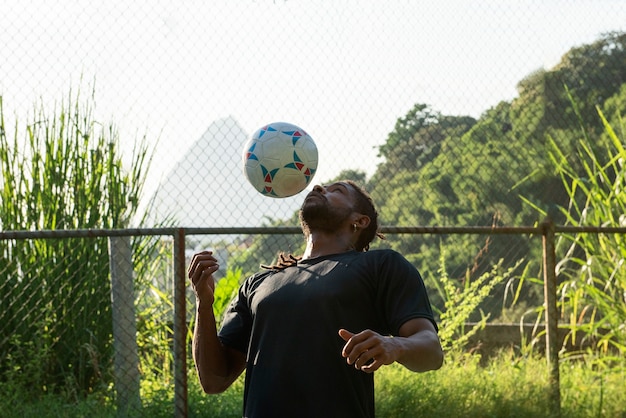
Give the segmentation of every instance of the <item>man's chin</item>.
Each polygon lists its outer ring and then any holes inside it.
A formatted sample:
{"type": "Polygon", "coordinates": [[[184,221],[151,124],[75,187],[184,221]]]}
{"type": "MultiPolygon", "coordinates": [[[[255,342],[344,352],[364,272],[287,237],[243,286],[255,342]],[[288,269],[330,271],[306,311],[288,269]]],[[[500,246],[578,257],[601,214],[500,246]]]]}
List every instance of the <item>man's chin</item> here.
{"type": "Polygon", "coordinates": [[[307,196],[302,204],[300,211],[302,214],[303,212],[305,216],[311,213],[316,217],[318,213],[322,212],[325,214],[321,216],[326,216],[327,209],[326,206],[326,202],[323,197],[315,196],[307,196]]]}

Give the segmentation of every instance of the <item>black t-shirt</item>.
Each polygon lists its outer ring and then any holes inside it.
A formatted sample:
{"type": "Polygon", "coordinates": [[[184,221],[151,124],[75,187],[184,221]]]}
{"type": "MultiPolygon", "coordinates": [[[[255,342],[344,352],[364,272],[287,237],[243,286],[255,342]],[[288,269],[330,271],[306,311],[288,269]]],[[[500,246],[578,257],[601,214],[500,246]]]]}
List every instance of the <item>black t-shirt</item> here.
{"type": "Polygon", "coordinates": [[[373,374],[364,373],[347,364],[340,353],[345,343],[338,334],[340,327],[355,333],[369,329],[384,335],[397,335],[402,324],[413,318],[427,318],[435,325],[429,300],[421,277],[417,269],[398,253],[392,250],[374,250],[366,252],[350,252],[304,260],[283,270],[258,273],[245,281],[225,314],[219,336],[223,344],[247,354],[247,362],[244,399],[244,417],[374,417],[374,385],[373,374]]]}

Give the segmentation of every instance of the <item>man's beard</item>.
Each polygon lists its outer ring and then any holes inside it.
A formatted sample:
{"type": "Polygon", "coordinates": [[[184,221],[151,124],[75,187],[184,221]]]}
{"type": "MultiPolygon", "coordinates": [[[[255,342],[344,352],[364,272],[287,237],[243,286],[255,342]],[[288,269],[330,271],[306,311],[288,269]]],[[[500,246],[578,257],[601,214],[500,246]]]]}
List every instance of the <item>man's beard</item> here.
{"type": "Polygon", "coordinates": [[[350,208],[337,208],[329,206],[325,198],[322,196],[315,202],[305,200],[299,212],[299,216],[303,231],[308,235],[311,231],[336,232],[354,211],[350,208]]]}

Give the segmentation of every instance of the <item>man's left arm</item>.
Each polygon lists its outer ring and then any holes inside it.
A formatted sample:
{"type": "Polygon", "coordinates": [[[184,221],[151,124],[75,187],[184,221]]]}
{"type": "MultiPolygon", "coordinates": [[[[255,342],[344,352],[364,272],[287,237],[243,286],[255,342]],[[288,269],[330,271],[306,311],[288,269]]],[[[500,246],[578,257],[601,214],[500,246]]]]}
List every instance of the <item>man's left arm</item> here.
{"type": "Polygon", "coordinates": [[[358,333],[353,333],[343,329],[339,330],[339,334],[346,342],[342,351],[342,356],[346,359],[347,363],[362,371],[370,373],[376,371],[382,366],[398,362],[414,372],[422,372],[439,369],[443,363],[443,351],[435,328],[431,321],[425,318],[415,318],[405,322],[400,328],[397,337],[384,336],[370,330],[365,330],[358,333]]]}

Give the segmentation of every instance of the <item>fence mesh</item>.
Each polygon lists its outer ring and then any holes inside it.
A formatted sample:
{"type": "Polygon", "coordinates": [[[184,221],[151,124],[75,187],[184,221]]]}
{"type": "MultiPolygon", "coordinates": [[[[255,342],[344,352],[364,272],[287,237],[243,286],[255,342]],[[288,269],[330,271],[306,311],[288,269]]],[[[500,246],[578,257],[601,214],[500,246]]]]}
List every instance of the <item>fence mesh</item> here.
{"type": "MultiPolygon", "coordinates": [[[[2,153],[0,229],[45,229],[42,222],[19,223],[39,203],[24,198],[24,208],[13,211],[11,203],[38,184],[25,181],[25,189],[11,196],[9,161],[28,160],[29,135],[42,125],[38,108],[53,109],[92,99],[95,125],[104,126],[111,119],[119,135],[110,135],[125,157],[125,170],[133,171],[132,149],[145,137],[152,154],[151,168],[145,176],[144,197],[132,226],[201,228],[298,227],[297,212],[304,194],[284,199],[268,198],[255,191],[242,174],[242,148],[250,134],[271,121],[295,122],[312,136],[319,150],[319,165],[313,183],[326,183],[339,177],[357,180],[370,191],[385,227],[426,225],[471,226],[534,225],[548,214],[567,221],[557,209],[570,201],[548,155],[550,139],[570,158],[583,134],[600,148],[608,143],[595,107],[607,112],[607,119],[626,112],[623,96],[626,9],[618,2],[593,1],[511,2],[319,1],[108,2],[96,5],[69,1],[11,1],[3,5],[2,56],[0,60],[0,96],[2,153]]],[[[0,374],[36,391],[90,393],[112,383],[129,397],[117,401],[133,410],[142,408],[134,390],[153,375],[173,386],[174,268],[173,236],[135,236],[112,247],[107,237],[0,239],[0,374]],[[132,292],[133,319],[127,316],[128,292],[132,292]]],[[[375,241],[373,248],[392,247],[406,256],[423,274],[437,312],[445,310],[439,279],[443,273],[462,284],[498,270],[500,274],[524,261],[532,273],[520,288],[522,272],[515,269],[468,320],[476,321],[488,314],[490,322],[521,322],[542,307],[541,248],[536,237],[520,234],[388,234],[386,241],[375,241]]],[[[186,235],[185,257],[205,248],[214,250],[221,264],[218,280],[232,274],[249,275],[273,261],[279,252],[302,252],[302,236],[229,232],[186,235]]],[[[67,183],[73,185],[59,201],[44,201],[43,207],[71,206],[86,186],[69,171],[67,183]]],[[[37,178],[42,174],[18,164],[20,177],[37,178]]],[[[186,319],[192,320],[194,301],[188,290],[186,319]]],[[[68,156],[54,154],[46,166],[51,168],[68,156]]],[[[89,136],[79,128],[75,137],[89,136]]]]}
{"type": "MultiPolygon", "coordinates": [[[[119,414],[145,413],[142,397],[152,393],[156,381],[168,392],[181,385],[186,389],[188,378],[195,378],[190,358],[176,359],[175,343],[175,257],[174,238],[170,235],[108,237],[105,231],[101,237],[54,238],[53,232],[26,239],[3,239],[0,243],[4,256],[0,272],[5,279],[0,284],[2,295],[1,348],[3,361],[0,368],[6,381],[23,384],[37,396],[42,393],[72,392],[78,397],[110,387],[119,414]],[[175,372],[177,360],[186,365],[182,383],[175,372]]],[[[215,248],[221,267],[216,276],[218,283],[233,273],[238,282],[244,277],[243,268],[258,261],[257,252],[241,244],[251,238],[244,232],[234,235],[188,235],[184,243],[186,263],[198,248],[215,248]],[[251,252],[255,261],[247,261],[251,252]]],[[[497,318],[518,320],[520,312],[507,310],[521,308],[508,302],[503,288],[499,288],[486,301],[480,310],[497,318]]],[[[265,252],[279,251],[302,239],[297,233],[266,235],[261,245],[265,252]]],[[[436,312],[444,311],[444,301],[435,277],[425,277],[436,312]]],[[[195,313],[195,299],[188,288],[185,295],[185,326],[191,327],[195,313]]],[[[524,312],[533,308],[532,303],[541,304],[541,283],[524,289],[535,296],[524,298],[528,304],[521,307],[524,312]]],[[[472,268],[485,272],[492,268],[476,257],[472,268]]],[[[176,415],[186,415],[186,404],[178,402],[173,407],[176,415]]],[[[182,340],[186,346],[190,347],[190,335],[183,331],[182,340]]],[[[479,239],[489,246],[493,237],[484,235],[479,239]]],[[[229,293],[220,303],[222,310],[229,301],[229,293]]],[[[509,250],[503,248],[497,252],[504,259],[509,250]]],[[[402,235],[389,234],[388,241],[393,241],[402,235]]],[[[476,312],[469,320],[480,320],[480,313],[476,312]]],[[[451,275],[465,276],[465,272],[450,272],[451,275]]],[[[519,280],[519,274],[512,274],[510,280],[519,280]]]]}

